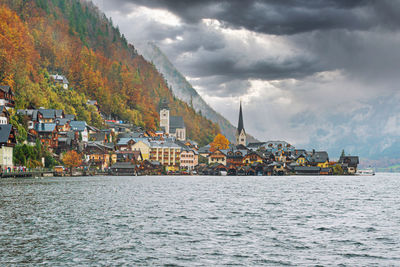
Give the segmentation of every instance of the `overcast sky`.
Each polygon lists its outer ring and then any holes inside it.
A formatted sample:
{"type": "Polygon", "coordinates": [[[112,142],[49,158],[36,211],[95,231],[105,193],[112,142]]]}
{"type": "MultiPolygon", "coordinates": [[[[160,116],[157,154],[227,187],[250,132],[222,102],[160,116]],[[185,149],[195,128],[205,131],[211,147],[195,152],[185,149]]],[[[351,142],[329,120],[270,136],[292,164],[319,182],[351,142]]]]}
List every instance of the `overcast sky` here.
{"type": "Polygon", "coordinates": [[[245,130],[261,140],[286,140],[298,146],[308,146],[313,143],[324,149],[340,144],[355,153],[361,153],[362,139],[364,146],[371,142],[379,149],[393,145],[400,134],[400,120],[398,104],[400,97],[399,83],[400,79],[400,2],[389,0],[372,1],[330,0],[267,1],[237,0],[222,1],[202,0],[163,0],[94,0],[100,9],[113,19],[131,43],[153,41],[161,48],[181,73],[185,75],[202,97],[214,108],[236,125],[239,99],[243,101],[245,130]],[[344,141],[351,138],[360,142],[356,144],[344,141]]]}

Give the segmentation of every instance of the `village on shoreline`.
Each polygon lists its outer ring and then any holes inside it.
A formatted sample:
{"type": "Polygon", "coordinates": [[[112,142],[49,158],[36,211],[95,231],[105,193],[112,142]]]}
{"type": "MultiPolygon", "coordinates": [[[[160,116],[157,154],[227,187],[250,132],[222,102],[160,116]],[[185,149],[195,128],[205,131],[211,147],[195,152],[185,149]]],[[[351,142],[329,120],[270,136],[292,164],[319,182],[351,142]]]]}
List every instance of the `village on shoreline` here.
{"type": "MultiPolygon", "coordinates": [[[[101,109],[96,100],[88,100],[86,106],[95,107],[104,121],[105,129],[99,129],[79,120],[72,114],[66,114],[63,110],[42,108],[35,108],[15,110],[15,101],[12,89],[8,86],[0,86],[0,157],[1,177],[67,176],[72,175],[181,175],[269,175],[356,175],[359,160],[358,156],[345,155],[344,150],[337,161],[331,161],[327,152],[311,150],[299,149],[284,141],[248,142],[243,120],[242,107],[240,103],[239,117],[235,143],[231,143],[219,133],[211,144],[201,147],[195,142],[187,138],[184,120],[179,116],[171,116],[167,101],[163,100],[159,107],[159,131],[147,130],[123,121],[110,119],[101,113],[101,109]],[[23,132],[26,138],[19,138],[23,132]]],[[[53,75],[54,82],[63,89],[68,89],[68,81],[63,75],[53,75]]]]}

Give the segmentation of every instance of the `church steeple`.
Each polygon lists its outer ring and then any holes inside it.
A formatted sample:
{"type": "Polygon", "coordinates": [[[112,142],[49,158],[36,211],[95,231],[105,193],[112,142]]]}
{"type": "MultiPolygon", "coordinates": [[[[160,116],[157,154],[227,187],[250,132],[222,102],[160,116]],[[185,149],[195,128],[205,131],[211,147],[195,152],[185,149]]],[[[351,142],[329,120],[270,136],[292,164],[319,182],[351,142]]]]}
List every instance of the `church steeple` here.
{"type": "Polygon", "coordinates": [[[246,133],[244,127],[243,119],[242,108],[241,102],[240,101],[240,105],[239,116],[238,125],[236,135],[236,144],[238,145],[240,144],[246,146],[246,133]]]}
{"type": "Polygon", "coordinates": [[[243,119],[242,110],[242,106],[240,101],[239,119],[238,122],[238,126],[237,130],[239,134],[243,129],[244,131],[243,119]]]}

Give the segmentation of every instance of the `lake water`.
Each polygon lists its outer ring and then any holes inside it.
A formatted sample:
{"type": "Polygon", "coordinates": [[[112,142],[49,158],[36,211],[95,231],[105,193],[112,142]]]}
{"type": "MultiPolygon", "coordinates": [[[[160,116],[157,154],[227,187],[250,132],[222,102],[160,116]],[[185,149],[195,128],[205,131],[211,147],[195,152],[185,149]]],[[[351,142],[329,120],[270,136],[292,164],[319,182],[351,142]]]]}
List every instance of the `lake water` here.
{"type": "Polygon", "coordinates": [[[400,174],[378,174],[373,177],[197,177],[172,176],[158,177],[100,177],[54,178],[21,180],[9,179],[0,180],[0,266],[44,265],[55,266],[108,266],[125,265],[214,266],[231,265],[254,266],[330,266],[400,266],[400,174]]]}

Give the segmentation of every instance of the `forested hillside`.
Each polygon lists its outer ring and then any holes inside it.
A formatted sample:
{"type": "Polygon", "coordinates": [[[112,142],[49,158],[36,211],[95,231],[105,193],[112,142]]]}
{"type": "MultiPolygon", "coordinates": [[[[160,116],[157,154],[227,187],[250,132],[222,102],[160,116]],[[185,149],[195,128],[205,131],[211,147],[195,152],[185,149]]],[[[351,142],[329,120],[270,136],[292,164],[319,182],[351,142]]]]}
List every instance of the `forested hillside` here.
{"type": "Polygon", "coordinates": [[[218,126],[200,115],[190,106],[174,97],[164,79],[151,63],[143,58],[112,23],[93,5],[85,1],[75,0],[0,0],[0,85],[11,85],[16,95],[16,108],[26,108],[30,106],[63,109],[68,113],[76,114],[78,118],[99,127],[102,122],[95,110],[87,109],[85,104],[88,99],[94,99],[98,101],[102,113],[152,129],[158,129],[158,106],[162,97],[169,100],[172,115],[180,115],[184,117],[189,137],[203,144],[210,142],[219,131],[218,126]],[[70,90],[65,90],[54,85],[48,75],[57,73],[66,76],[70,83],[70,90]]]}

